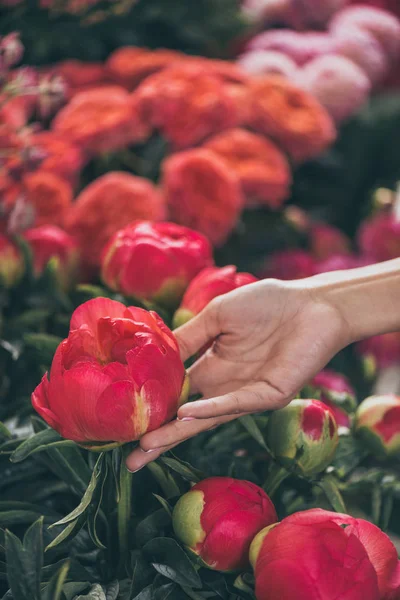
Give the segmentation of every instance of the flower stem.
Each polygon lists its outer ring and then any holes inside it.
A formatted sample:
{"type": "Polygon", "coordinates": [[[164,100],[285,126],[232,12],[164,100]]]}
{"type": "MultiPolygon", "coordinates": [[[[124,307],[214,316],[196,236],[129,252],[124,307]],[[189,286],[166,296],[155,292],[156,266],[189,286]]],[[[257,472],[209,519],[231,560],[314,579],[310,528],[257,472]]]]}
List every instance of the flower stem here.
{"type": "Polygon", "coordinates": [[[287,470],[276,463],[273,463],[271,467],[267,478],[264,484],[263,489],[272,497],[276,492],[280,486],[283,481],[289,476],[289,472],[287,470]]]}
{"type": "Polygon", "coordinates": [[[118,520],[119,555],[119,570],[122,577],[129,546],[129,535],[131,518],[132,502],[132,474],[127,469],[125,465],[125,459],[131,450],[130,446],[127,445],[122,448],[122,459],[120,464],[119,481],[120,494],[117,508],[118,520]]]}

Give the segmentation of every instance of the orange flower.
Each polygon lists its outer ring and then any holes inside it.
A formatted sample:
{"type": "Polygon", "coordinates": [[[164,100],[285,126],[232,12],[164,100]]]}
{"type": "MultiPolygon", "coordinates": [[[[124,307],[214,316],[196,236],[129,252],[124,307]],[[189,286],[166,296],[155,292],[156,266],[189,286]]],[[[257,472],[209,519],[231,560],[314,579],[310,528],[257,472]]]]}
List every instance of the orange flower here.
{"type": "Polygon", "coordinates": [[[53,130],[65,137],[68,141],[78,144],[82,149],[95,154],[114,151],[145,138],[147,134],[147,130],[139,121],[130,101],[129,94],[122,88],[118,86],[110,86],[108,87],[96,88],[76,94],[72,99],[57,115],[52,124],[53,130]]]}
{"type": "Polygon", "coordinates": [[[33,135],[31,139],[33,145],[41,149],[46,153],[46,157],[40,165],[40,170],[53,173],[68,181],[72,184],[76,184],[80,171],[84,164],[84,157],[82,151],[74,144],[64,139],[62,135],[52,131],[43,131],[33,135]]]}
{"type": "Polygon", "coordinates": [[[125,46],[117,49],[111,54],[106,63],[106,69],[108,74],[111,79],[129,90],[133,90],[147,77],[179,61],[185,60],[186,56],[182,53],[170,50],[161,49],[153,50],[132,46],[125,46]]]}
{"type": "Polygon", "coordinates": [[[248,85],[236,83],[226,83],[224,87],[225,91],[231,99],[235,107],[237,125],[245,126],[251,122],[252,114],[252,100],[248,85]]]}
{"type": "Polygon", "coordinates": [[[57,74],[62,76],[68,85],[72,87],[79,87],[83,85],[99,83],[107,80],[108,74],[104,65],[100,62],[85,62],[78,60],[70,59],[58,63],[54,69],[57,74]]]}
{"type": "Polygon", "coordinates": [[[191,64],[203,67],[205,69],[210,73],[217,76],[228,83],[246,83],[248,76],[242,68],[235,63],[223,60],[213,59],[209,59],[199,56],[195,56],[193,57],[189,56],[185,59],[191,64]]]}
{"type": "Polygon", "coordinates": [[[329,146],[335,139],[335,127],[330,117],[324,108],[308,93],[298,88],[279,76],[264,77],[254,78],[250,85],[252,100],[252,126],[257,130],[276,139],[295,160],[300,161],[316,156],[329,146]]]}
{"type": "Polygon", "coordinates": [[[264,204],[272,208],[279,208],[290,193],[291,175],[289,165],[284,155],[274,143],[259,135],[237,128],[219,134],[208,141],[205,146],[221,157],[237,175],[241,183],[243,191],[246,197],[246,205],[253,205],[264,204]]]}
{"type": "Polygon", "coordinates": [[[49,172],[39,170],[25,176],[23,180],[23,192],[26,196],[28,203],[32,205],[35,213],[35,226],[50,224],[63,227],[65,223],[66,215],[72,203],[73,195],[71,185],[57,175],[49,172]]]}
{"type": "Polygon", "coordinates": [[[115,232],[135,220],[142,219],[153,221],[163,220],[166,216],[165,203],[160,193],[150,181],[124,172],[110,172],[91,183],[80,193],[70,212],[68,223],[68,230],[77,238],[85,262],[88,267],[98,267],[101,263],[101,253],[106,243],[115,232]]]}
{"type": "Polygon", "coordinates": [[[178,67],[173,66],[149,77],[137,88],[133,95],[133,100],[137,107],[142,122],[146,123],[160,130],[167,140],[178,148],[188,147],[196,144],[212,134],[235,125],[238,117],[236,107],[220,78],[208,72],[206,67],[189,64],[178,67]]]}
{"type": "Polygon", "coordinates": [[[207,149],[194,149],[173,155],[164,162],[163,169],[163,184],[166,197],[174,221],[199,231],[207,236],[213,244],[218,246],[223,244],[234,228],[239,218],[244,202],[239,181],[234,171],[227,166],[226,162],[207,149]]]}

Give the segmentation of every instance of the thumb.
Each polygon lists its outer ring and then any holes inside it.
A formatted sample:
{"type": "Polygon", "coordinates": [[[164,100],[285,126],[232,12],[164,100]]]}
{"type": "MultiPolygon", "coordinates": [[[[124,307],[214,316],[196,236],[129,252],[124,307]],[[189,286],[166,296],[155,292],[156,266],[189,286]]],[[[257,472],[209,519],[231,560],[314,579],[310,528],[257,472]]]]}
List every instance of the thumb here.
{"type": "Polygon", "coordinates": [[[196,316],[173,332],[177,339],[183,363],[198,352],[204,346],[215,339],[221,332],[218,323],[216,304],[213,300],[207,307],[196,316]]]}

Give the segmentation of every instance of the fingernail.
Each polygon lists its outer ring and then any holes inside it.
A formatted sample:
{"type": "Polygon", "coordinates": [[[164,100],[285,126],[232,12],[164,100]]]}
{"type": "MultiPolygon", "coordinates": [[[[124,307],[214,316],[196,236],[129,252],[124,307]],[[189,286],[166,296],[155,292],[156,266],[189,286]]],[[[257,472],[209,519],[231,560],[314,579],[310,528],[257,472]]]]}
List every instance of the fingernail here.
{"type": "Polygon", "coordinates": [[[182,422],[195,420],[195,417],[187,417],[179,418],[179,416],[177,420],[182,422]]]}
{"type": "Polygon", "coordinates": [[[146,454],[155,452],[159,450],[159,448],[149,449],[150,450],[145,450],[141,448],[142,452],[146,453],[146,454]]]}
{"type": "Polygon", "coordinates": [[[140,467],[134,470],[132,470],[127,467],[126,467],[129,472],[133,474],[139,471],[143,468],[143,467],[144,466],[140,467]]]}

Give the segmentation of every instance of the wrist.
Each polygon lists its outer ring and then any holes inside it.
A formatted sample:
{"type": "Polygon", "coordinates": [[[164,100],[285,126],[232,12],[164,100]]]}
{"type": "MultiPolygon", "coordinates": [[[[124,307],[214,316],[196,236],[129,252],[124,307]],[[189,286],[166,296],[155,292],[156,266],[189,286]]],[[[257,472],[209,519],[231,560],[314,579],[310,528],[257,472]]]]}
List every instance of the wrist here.
{"type": "Polygon", "coordinates": [[[302,281],[305,287],[319,300],[331,306],[339,314],[342,321],[347,342],[350,343],[373,336],[400,330],[400,258],[387,262],[351,270],[326,273],[309,278],[302,281]]]}

